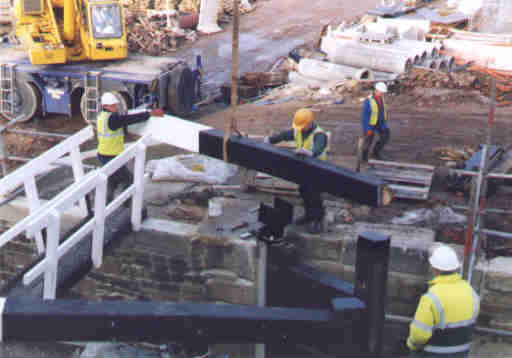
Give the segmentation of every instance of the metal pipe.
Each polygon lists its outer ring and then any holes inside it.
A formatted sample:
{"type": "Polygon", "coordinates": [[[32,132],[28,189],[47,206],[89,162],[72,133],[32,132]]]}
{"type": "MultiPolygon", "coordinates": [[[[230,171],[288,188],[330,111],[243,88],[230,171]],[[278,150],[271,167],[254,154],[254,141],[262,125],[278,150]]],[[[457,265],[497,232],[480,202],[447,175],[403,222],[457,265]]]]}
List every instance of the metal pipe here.
{"type": "MultiPolygon", "coordinates": [[[[507,210],[492,208],[487,208],[481,211],[486,213],[488,212],[490,213],[507,214],[512,214],[512,210],[507,210]]],[[[455,205],[450,206],[454,209],[465,210],[469,210],[469,207],[467,206],[455,205]]]]}
{"type": "MultiPolygon", "coordinates": [[[[498,329],[476,326],[474,329],[476,332],[489,333],[502,336],[512,336],[512,331],[508,330],[498,329]]],[[[412,322],[413,318],[408,317],[399,315],[387,314],[385,315],[386,319],[386,320],[395,322],[404,323],[408,323],[412,322]]]]}
{"type": "Polygon", "coordinates": [[[506,239],[512,239],[512,233],[510,233],[498,231],[486,229],[481,229],[480,232],[490,235],[492,235],[500,237],[506,239]]]}
{"type": "MultiPolygon", "coordinates": [[[[258,278],[258,294],[257,301],[258,307],[265,307],[266,303],[266,279],[267,257],[267,243],[261,240],[258,240],[258,278]]],[[[265,344],[255,344],[255,358],[265,358],[265,344]]]]}
{"type": "MultiPolygon", "coordinates": [[[[478,172],[471,171],[458,169],[450,169],[449,172],[451,174],[457,174],[471,176],[478,176],[478,172]]],[[[512,179],[512,174],[496,173],[491,173],[487,174],[488,179],[489,178],[500,179],[512,179]]]]}

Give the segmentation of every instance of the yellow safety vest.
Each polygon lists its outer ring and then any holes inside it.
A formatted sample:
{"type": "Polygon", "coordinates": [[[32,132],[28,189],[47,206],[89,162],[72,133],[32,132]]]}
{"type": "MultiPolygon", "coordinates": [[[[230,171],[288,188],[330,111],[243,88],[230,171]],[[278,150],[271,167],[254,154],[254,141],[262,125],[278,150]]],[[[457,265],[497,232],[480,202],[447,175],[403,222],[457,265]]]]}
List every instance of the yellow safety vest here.
{"type": "Polygon", "coordinates": [[[103,111],[99,114],[97,122],[98,144],[98,153],[102,155],[115,156],[121,153],[124,149],[124,137],[123,128],[120,128],[114,131],[109,128],[108,124],[108,120],[112,114],[109,112],[103,111]]]}
{"type": "MultiPolygon", "coordinates": [[[[305,140],[303,140],[302,135],[302,131],[300,130],[295,130],[294,133],[295,140],[297,149],[303,148],[308,150],[312,150],[313,146],[313,139],[315,134],[318,133],[322,133],[326,134],[324,130],[318,126],[316,126],[316,127],[305,140]]],[[[325,161],[326,159],[326,154],[328,150],[328,137],[327,139],[327,144],[323,151],[322,152],[317,158],[325,161]]]]}
{"type": "MultiPolygon", "coordinates": [[[[378,123],[379,110],[377,102],[377,100],[372,96],[369,97],[369,101],[371,108],[371,115],[369,124],[370,126],[374,126],[378,123]]],[[[387,114],[386,107],[383,97],[382,99],[382,103],[384,116],[384,120],[387,120],[387,114]]]]}
{"type": "Polygon", "coordinates": [[[479,297],[467,281],[463,280],[459,274],[440,275],[430,282],[431,286],[427,293],[422,296],[413,321],[410,326],[410,333],[407,343],[408,347],[413,350],[423,349],[423,351],[442,356],[450,354],[470,351],[472,331],[480,309],[479,297]]]}

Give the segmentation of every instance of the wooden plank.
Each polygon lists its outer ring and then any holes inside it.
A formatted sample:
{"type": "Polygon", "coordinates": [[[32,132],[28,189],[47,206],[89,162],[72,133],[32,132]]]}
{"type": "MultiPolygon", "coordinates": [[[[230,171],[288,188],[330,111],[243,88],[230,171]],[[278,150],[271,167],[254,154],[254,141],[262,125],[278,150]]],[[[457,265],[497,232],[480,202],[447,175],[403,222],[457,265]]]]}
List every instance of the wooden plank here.
{"type": "Polygon", "coordinates": [[[412,171],[386,170],[371,169],[367,172],[388,181],[394,182],[409,183],[421,185],[426,185],[430,186],[433,177],[433,173],[431,173],[424,175],[420,173],[412,171]]]}
{"type": "Polygon", "coordinates": [[[392,191],[394,196],[399,198],[416,199],[420,199],[425,200],[429,197],[430,187],[426,187],[422,188],[402,185],[394,184],[389,184],[388,186],[392,191]]]}
{"type": "Polygon", "coordinates": [[[397,162],[387,161],[383,161],[371,159],[368,162],[369,165],[385,167],[393,167],[406,168],[422,170],[433,172],[436,168],[433,166],[420,164],[410,163],[397,162]]]}

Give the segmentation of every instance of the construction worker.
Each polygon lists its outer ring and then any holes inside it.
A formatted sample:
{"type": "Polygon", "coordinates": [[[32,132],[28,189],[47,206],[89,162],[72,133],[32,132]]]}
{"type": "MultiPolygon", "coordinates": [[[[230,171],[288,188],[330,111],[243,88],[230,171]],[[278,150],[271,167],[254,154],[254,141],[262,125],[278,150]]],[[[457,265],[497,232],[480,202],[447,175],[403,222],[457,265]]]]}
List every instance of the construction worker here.
{"type": "MultiPolygon", "coordinates": [[[[296,111],[293,120],[292,129],[287,130],[270,137],[265,137],[264,141],[273,144],[283,141],[289,141],[294,140],[296,144],[295,154],[299,155],[317,158],[321,160],[326,160],[326,154],[328,147],[328,138],[326,133],[314,121],[314,115],[311,110],[303,108],[296,111]]],[[[321,192],[310,183],[301,183],[299,187],[299,191],[304,203],[305,215],[294,222],[298,225],[308,224],[310,233],[317,234],[323,231],[323,221],[325,214],[321,192]]]]}
{"type": "Polygon", "coordinates": [[[468,357],[470,349],[472,333],[480,308],[479,297],[467,281],[463,280],[458,273],[460,263],[454,250],[445,244],[434,249],[429,261],[434,273],[434,279],[429,282],[430,288],[421,298],[413,320],[410,326],[410,333],[406,343],[410,351],[409,357],[468,357]]]}
{"type": "Polygon", "coordinates": [[[369,151],[376,132],[379,134],[379,138],[373,149],[373,154],[376,159],[380,160],[384,160],[381,151],[390,138],[390,130],[387,125],[387,108],[384,99],[384,95],[388,90],[386,84],[382,82],[378,82],[375,86],[374,92],[363,102],[362,119],[363,140],[362,153],[362,159],[364,162],[368,162],[369,151]]]}
{"type": "MultiPolygon", "coordinates": [[[[119,100],[113,93],[107,92],[101,96],[102,109],[97,118],[98,159],[102,165],[104,165],[121,153],[124,149],[124,127],[131,124],[142,122],[148,120],[150,116],[163,116],[163,111],[159,109],[148,110],[133,114],[122,115],[118,113],[118,108],[119,100]]],[[[108,181],[107,202],[112,201],[114,193],[118,186],[122,185],[126,188],[134,181],[131,173],[124,165],[115,172],[110,177],[108,181]]]]}

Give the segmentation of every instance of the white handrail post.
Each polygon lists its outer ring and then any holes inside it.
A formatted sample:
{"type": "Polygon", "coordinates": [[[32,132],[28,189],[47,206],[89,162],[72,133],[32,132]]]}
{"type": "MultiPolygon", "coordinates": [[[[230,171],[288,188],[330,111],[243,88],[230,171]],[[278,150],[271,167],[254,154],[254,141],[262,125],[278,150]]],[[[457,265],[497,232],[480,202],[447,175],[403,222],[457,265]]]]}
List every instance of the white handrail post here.
{"type": "Polygon", "coordinates": [[[98,173],[98,180],[95,193],[95,210],[94,217],[95,223],[93,235],[92,248],[92,260],[95,268],[99,268],[102,264],[104,231],[107,188],[108,177],[103,173],[98,173]]]}
{"type": "Polygon", "coordinates": [[[134,231],[139,231],[141,227],[142,215],[142,209],[144,189],[144,172],[146,153],[146,145],[142,142],[138,144],[137,149],[134,168],[134,175],[135,193],[132,200],[132,207],[131,218],[132,226],[134,231]]]}
{"type": "Polygon", "coordinates": [[[55,299],[56,295],[58,261],[57,250],[60,238],[60,220],[61,214],[55,209],[48,214],[49,220],[47,231],[46,268],[44,278],[44,282],[43,299],[55,299]]]}
{"type": "MultiPolygon", "coordinates": [[[[33,174],[24,180],[24,187],[26,194],[30,207],[30,211],[31,213],[35,212],[39,208],[41,204],[39,198],[35,178],[33,174]]],[[[41,231],[34,232],[30,228],[27,232],[27,237],[31,238],[35,237],[36,246],[39,254],[41,254],[45,251],[43,239],[41,231]]]]}
{"type": "MultiPolygon", "coordinates": [[[[75,182],[78,182],[84,175],[84,171],[79,148],[78,144],[73,147],[70,152],[73,173],[75,182]]],[[[85,197],[79,200],[79,207],[81,211],[81,215],[84,217],[87,216],[87,207],[85,197]]]]}

